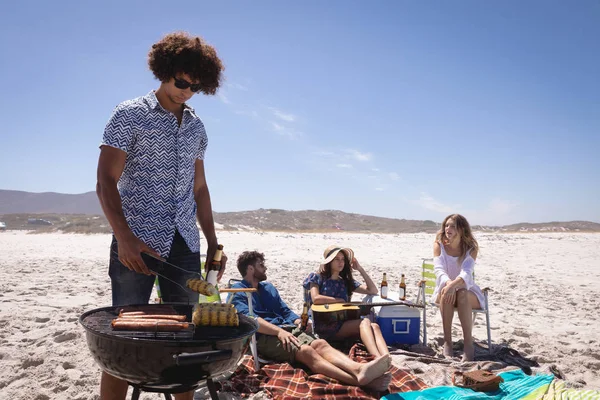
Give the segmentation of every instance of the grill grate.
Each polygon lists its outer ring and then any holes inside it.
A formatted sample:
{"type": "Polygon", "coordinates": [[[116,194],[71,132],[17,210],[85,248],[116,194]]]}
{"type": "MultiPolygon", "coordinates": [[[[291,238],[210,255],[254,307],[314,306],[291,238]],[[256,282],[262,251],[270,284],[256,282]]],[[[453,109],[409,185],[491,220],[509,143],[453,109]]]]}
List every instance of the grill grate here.
{"type": "Polygon", "coordinates": [[[115,312],[104,311],[100,311],[86,317],[84,321],[87,327],[97,332],[120,337],[140,339],[165,340],[191,340],[194,336],[194,327],[192,323],[186,330],[170,332],[133,331],[112,330],[111,321],[119,315],[115,312]]]}
{"type": "MultiPolygon", "coordinates": [[[[98,333],[119,337],[142,340],[183,341],[212,341],[245,336],[252,326],[241,323],[239,327],[206,327],[204,326],[196,328],[191,322],[187,329],[181,331],[169,332],[133,331],[112,330],[111,321],[118,316],[118,310],[123,307],[109,307],[90,312],[80,322],[87,328],[98,333]]],[[[187,321],[191,321],[192,305],[175,306],[171,305],[165,305],[165,307],[175,308],[176,313],[187,316],[187,321]]],[[[156,310],[156,305],[149,305],[149,306],[156,310]]],[[[143,310],[143,305],[138,307],[143,310]]]]}

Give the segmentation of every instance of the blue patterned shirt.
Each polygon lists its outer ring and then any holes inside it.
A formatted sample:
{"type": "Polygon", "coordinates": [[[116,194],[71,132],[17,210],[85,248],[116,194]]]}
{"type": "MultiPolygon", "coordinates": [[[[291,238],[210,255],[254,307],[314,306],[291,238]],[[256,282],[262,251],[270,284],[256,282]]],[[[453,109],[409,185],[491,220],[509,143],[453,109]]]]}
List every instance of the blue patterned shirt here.
{"type": "Polygon", "coordinates": [[[175,115],[164,109],[157,100],[155,93],[152,91],[145,96],[126,101],[117,106],[106,126],[101,144],[120,149],[127,153],[125,167],[118,184],[124,215],[131,230],[140,239],[164,257],[168,256],[176,229],[181,233],[191,251],[200,252],[199,231],[196,224],[196,205],[194,197],[195,160],[203,160],[208,140],[203,123],[191,107],[185,105],[182,121],[180,127],[175,115]]]}
{"type": "MultiPolygon", "coordinates": [[[[303,285],[304,289],[309,290],[312,283],[316,284],[319,288],[319,294],[322,295],[337,298],[342,298],[346,302],[351,301],[348,295],[346,283],[341,279],[336,280],[329,278],[326,279],[318,273],[312,272],[304,279],[303,285]]],[[[361,285],[359,281],[353,280],[353,291],[357,289],[361,285]]],[[[312,298],[308,301],[312,302],[312,298]]]]}

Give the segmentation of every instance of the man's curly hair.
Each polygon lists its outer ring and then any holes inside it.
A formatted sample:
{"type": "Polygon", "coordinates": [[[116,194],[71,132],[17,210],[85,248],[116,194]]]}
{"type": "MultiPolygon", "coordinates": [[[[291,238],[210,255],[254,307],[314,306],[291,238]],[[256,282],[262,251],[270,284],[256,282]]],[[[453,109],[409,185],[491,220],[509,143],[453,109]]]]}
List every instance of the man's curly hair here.
{"type": "Polygon", "coordinates": [[[157,79],[166,83],[178,73],[184,73],[188,75],[195,81],[199,81],[201,85],[201,91],[208,95],[214,95],[219,87],[221,82],[224,66],[218,57],[215,49],[198,36],[194,37],[184,32],[176,32],[165,35],[159,42],[153,44],[148,56],[149,67],[157,79]]]}
{"type": "Polygon", "coordinates": [[[264,259],[264,254],[256,251],[244,251],[238,258],[237,263],[237,267],[242,277],[245,277],[247,272],[248,266],[253,265],[258,261],[264,262],[265,258],[264,259]]]}

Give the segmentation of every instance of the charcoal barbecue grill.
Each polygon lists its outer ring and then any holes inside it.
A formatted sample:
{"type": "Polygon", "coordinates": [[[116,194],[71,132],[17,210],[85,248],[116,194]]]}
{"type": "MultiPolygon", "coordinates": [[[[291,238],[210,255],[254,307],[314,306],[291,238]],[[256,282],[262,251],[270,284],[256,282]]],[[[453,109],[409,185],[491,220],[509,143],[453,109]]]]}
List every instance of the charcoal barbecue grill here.
{"type": "MultiPolygon", "coordinates": [[[[120,307],[105,307],[88,311],[81,315],[79,322],[85,328],[87,344],[95,360],[105,372],[126,381],[134,388],[132,400],[138,400],[141,391],[163,393],[167,400],[171,399],[170,394],[195,390],[205,382],[212,400],[218,399],[213,379],[234,368],[246,351],[251,337],[258,330],[258,323],[253,319],[239,313],[239,327],[195,327],[191,323],[188,329],[175,332],[115,331],[111,326],[111,321],[118,316],[120,307]]],[[[193,306],[188,304],[164,304],[165,310],[174,309],[178,314],[187,315],[187,321],[191,321],[193,306]]],[[[158,305],[134,305],[142,311],[146,307],[151,307],[156,312],[158,305]]]]}

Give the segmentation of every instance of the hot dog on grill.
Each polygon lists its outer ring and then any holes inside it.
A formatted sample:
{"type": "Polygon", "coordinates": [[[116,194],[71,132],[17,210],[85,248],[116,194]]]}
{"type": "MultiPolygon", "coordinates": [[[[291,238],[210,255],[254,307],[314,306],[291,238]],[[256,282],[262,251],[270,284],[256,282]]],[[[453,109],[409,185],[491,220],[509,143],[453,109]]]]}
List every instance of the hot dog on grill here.
{"type": "Polygon", "coordinates": [[[163,314],[135,314],[121,313],[119,315],[119,319],[153,319],[170,320],[182,322],[186,321],[186,316],[182,315],[172,314],[174,315],[167,314],[161,315],[163,314]]]}
{"type": "Polygon", "coordinates": [[[146,314],[159,314],[163,315],[168,314],[178,314],[173,307],[166,305],[155,305],[149,304],[151,305],[145,305],[141,307],[139,306],[124,306],[118,310],[120,314],[141,314],[139,313],[146,314]]]}
{"type": "Polygon", "coordinates": [[[186,322],[184,321],[177,321],[169,319],[162,319],[142,318],[117,318],[112,321],[125,322],[150,322],[157,323],[155,322],[164,323],[172,323],[177,322],[175,323],[186,322]]]}
{"type": "Polygon", "coordinates": [[[112,328],[116,330],[126,330],[149,331],[177,331],[189,328],[189,324],[185,322],[166,321],[154,320],[128,320],[116,319],[111,322],[112,328]]]}

